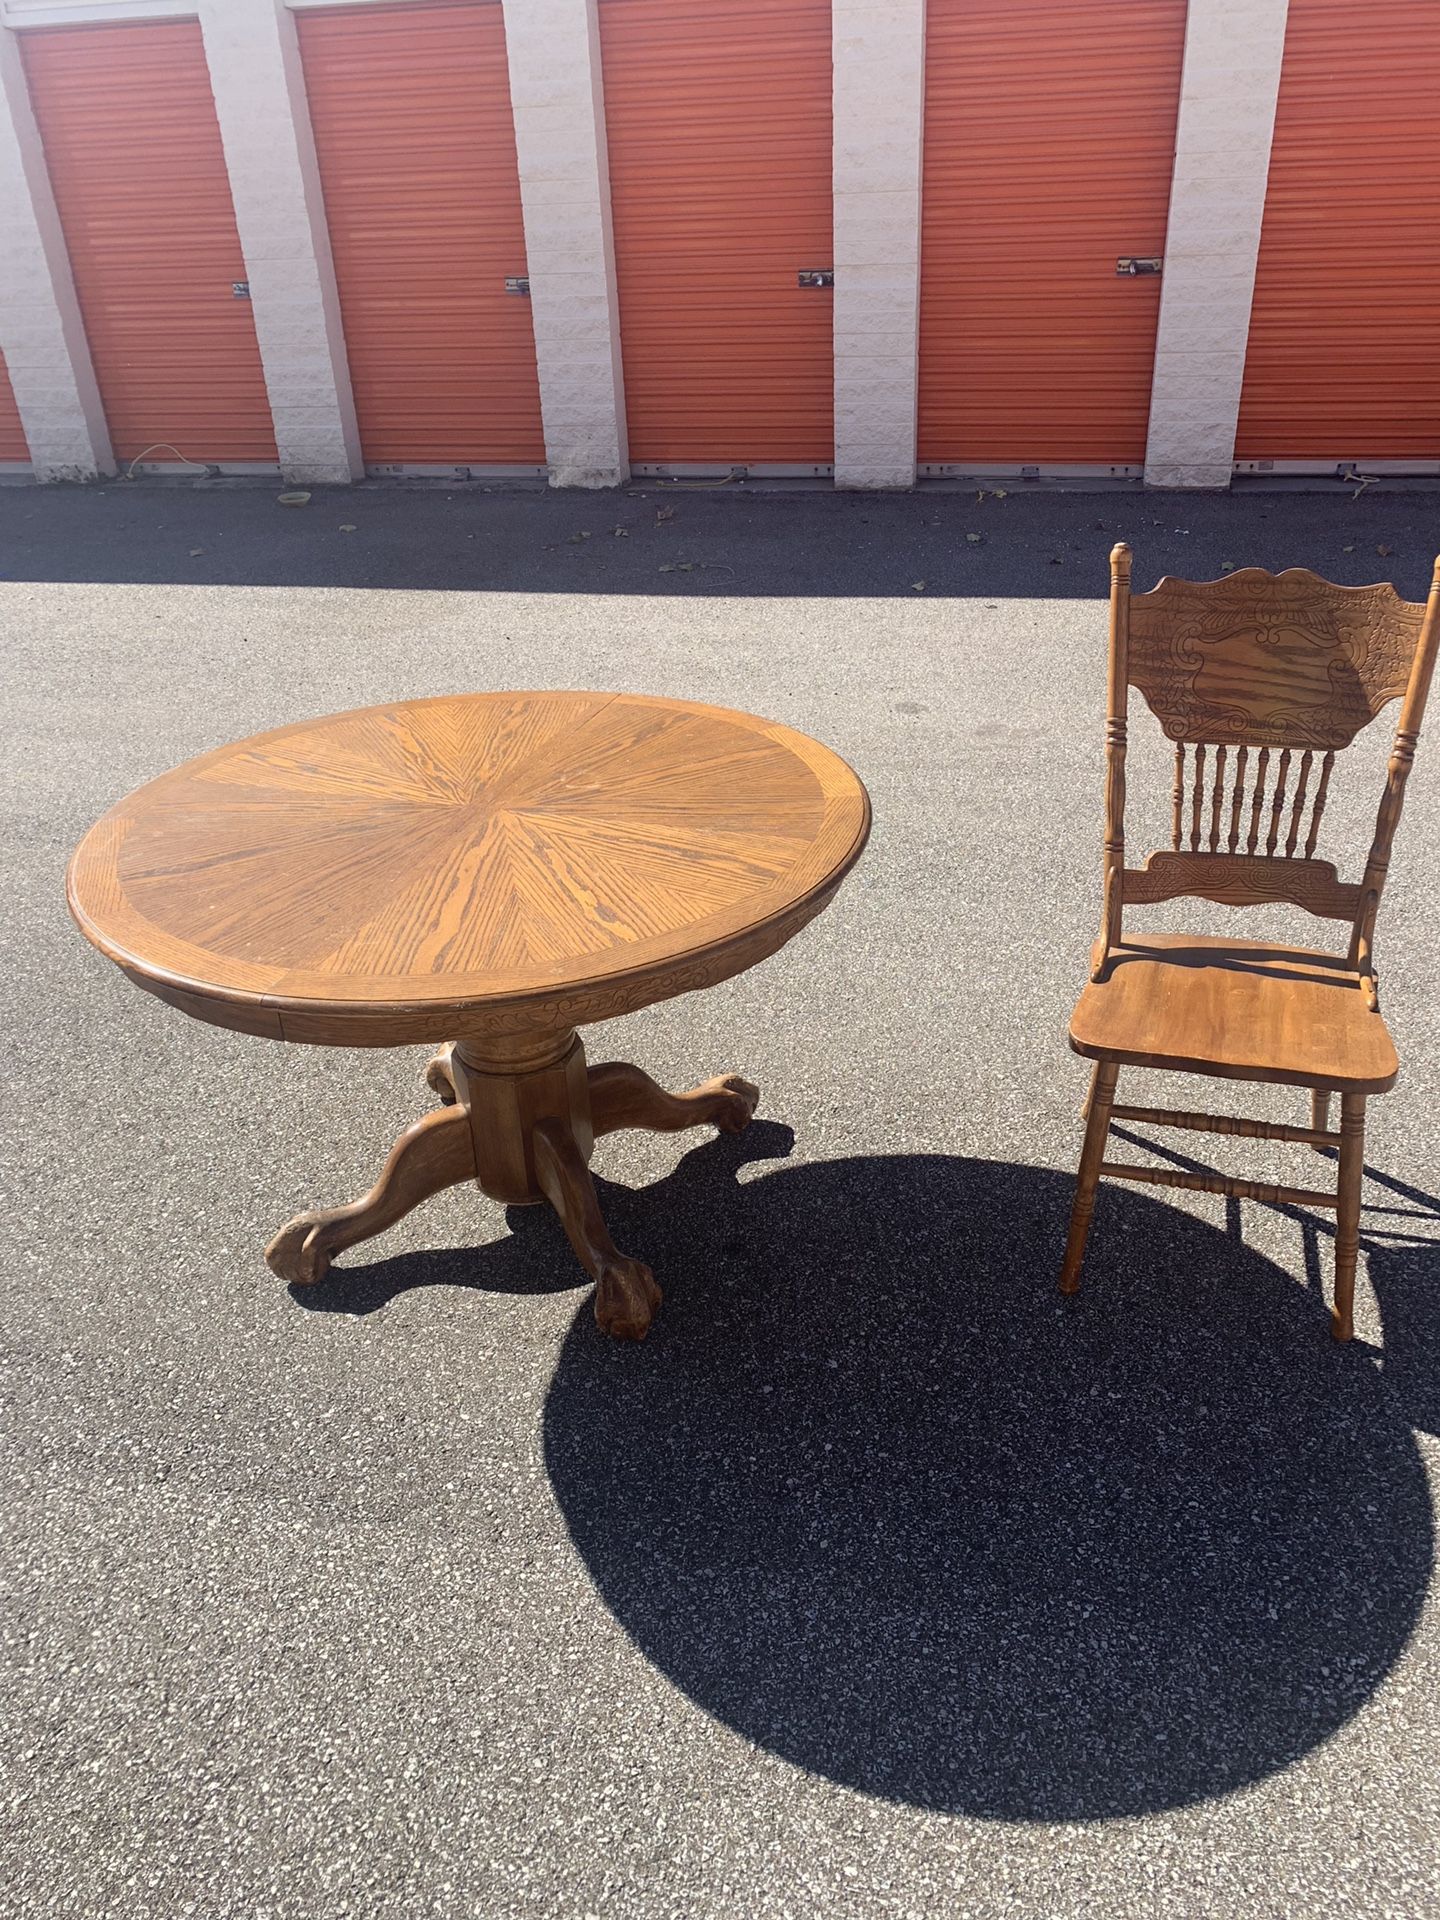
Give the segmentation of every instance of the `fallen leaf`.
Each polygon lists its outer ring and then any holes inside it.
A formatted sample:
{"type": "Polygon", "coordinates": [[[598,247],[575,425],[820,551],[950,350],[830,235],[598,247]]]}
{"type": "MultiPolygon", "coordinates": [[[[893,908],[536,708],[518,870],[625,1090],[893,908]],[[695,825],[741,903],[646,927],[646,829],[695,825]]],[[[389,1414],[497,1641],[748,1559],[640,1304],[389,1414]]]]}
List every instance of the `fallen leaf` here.
{"type": "Polygon", "coordinates": [[[613,530],[614,537],[624,537],[628,536],[628,528],[624,526],[616,526],[613,530]]]}
{"type": "Polygon", "coordinates": [[[591,537],[589,531],[577,531],[568,537],[570,543],[577,544],[589,539],[591,537]]]}
{"type": "Polygon", "coordinates": [[[920,580],[912,583],[912,590],[916,592],[924,592],[928,583],[924,580],[920,580]]]}
{"type": "Polygon", "coordinates": [[[1002,488],[992,489],[992,497],[998,500],[1002,500],[1008,497],[1008,491],[1002,488]]]}
{"type": "Polygon", "coordinates": [[[1222,571],[1227,572],[1235,570],[1235,563],[1230,560],[1222,560],[1221,565],[1222,571]]]}
{"type": "Polygon", "coordinates": [[[1390,557],[1393,552],[1393,548],[1389,545],[1385,544],[1381,544],[1376,546],[1376,553],[1381,557],[1390,557]]]}
{"type": "Polygon", "coordinates": [[[311,498],[310,491],[291,491],[277,495],[277,504],[288,507],[302,507],[308,504],[311,498]]]}
{"type": "Polygon", "coordinates": [[[1343,547],[1342,551],[1346,553],[1353,553],[1356,549],[1354,543],[1343,547]]]}
{"type": "Polygon", "coordinates": [[[190,557],[199,557],[205,553],[205,549],[201,548],[196,548],[189,550],[190,557]]]}
{"type": "Polygon", "coordinates": [[[675,508],[668,506],[659,506],[656,510],[655,518],[657,525],[670,521],[675,517],[675,508]]]}
{"type": "Polygon", "coordinates": [[[973,544],[983,544],[984,535],[976,532],[967,532],[966,537],[967,542],[973,544]]]}
{"type": "Polygon", "coordinates": [[[339,526],[339,531],[344,534],[349,534],[354,533],[357,529],[356,525],[351,523],[344,523],[339,526]]]}

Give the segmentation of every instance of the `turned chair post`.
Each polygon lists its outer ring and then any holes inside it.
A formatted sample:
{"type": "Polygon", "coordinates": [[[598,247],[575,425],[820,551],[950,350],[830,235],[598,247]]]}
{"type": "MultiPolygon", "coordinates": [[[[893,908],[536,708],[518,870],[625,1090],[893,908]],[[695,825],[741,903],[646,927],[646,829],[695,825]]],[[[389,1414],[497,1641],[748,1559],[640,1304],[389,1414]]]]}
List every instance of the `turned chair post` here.
{"type": "Polygon", "coordinates": [[[1352,931],[1349,958],[1367,984],[1367,995],[1373,1007],[1377,1002],[1372,952],[1375,924],[1388,870],[1393,841],[1402,812],[1406,785],[1413,762],[1440,642],[1440,558],[1436,558],[1424,620],[1403,699],[1387,767],[1386,781],[1378,808],[1375,829],[1361,885],[1361,902],[1352,931]]]}
{"type": "Polygon", "coordinates": [[[1125,848],[1124,830],[1128,705],[1128,649],[1131,549],[1124,542],[1115,544],[1110,556],[1111,584],[1107,684],[1105,826],[1103,848],[1102,916],[1100,933],[1092,955],[1091,979],[1099,978],[1110,950],[1121,940],[1123,924],[1125,848]]]}

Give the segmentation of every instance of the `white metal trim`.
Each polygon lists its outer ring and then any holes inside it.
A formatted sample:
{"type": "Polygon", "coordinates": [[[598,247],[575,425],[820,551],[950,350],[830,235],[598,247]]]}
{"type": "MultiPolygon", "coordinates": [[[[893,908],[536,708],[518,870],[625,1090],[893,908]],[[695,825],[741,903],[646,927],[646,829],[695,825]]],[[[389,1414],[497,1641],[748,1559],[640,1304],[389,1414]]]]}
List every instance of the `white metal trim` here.
{"type": "Polygon", "coordinates": [[[278,463],[234,461],[180,462],[153,462],[140,460],[128,463],[121,462],[123,477],[179,477],[197,480],[208,477],[223,477],[281,479],[281,470],[278,463]]]}
{"type": "MultiPolygon", "coordinates": [[[[14,31],[71,25],[91,25],[153,19],[194,18],[198,16],[198,0],[0,0],[0,25],[14,31]]],[[[353,7],[371,5],[424,4],[424,0],[282,0],[288,11],[302,11],[337,6],[353,7]]],[[[500,4],[500,0],[477,0],[481,4],[500,4]]]]}
{"type": "MultiPolygon", "coordinates": [[[[291,11],[307,11],[330,7],[352,7],[371,5],[380,5],[392,7],[403,5],[424,5],[426,0],[283,0],[284,6],[291,11]]],[[[475,4],[500,4],[502,0],[471,0],[475,4]]]]}
{"type": "Polygon", "coordinates": [[[918,471],[921,478],[1032,479],[1093,479],[1097,478],[1140,479],[1144,468],[1138,463],[972,463],[960,461],[920,463],[918,471]]]}
{"type": "Polygon", "coordinates": [[[49,0],[49,4],[18,4],[16,0],[0,0],[0,26],[19,32],[38,28],[131,23],[144,20],[198,17],[198,0],[49,0]]]}
{"type": "Polygon", "coordinates": [[[514,463],[507,464],[386,462],[365,464],[365,477],[378,479],[435,478],[456,481],[498,479],[547,478],[549,469],[544,464],[514,463]]]}
{"type": "Polygon", "coordinates": [[[1428,460],[1416,458],[1339,460],[1282,458],[1237,460],[1232,464],[1235,474],[1268,475],[1326,476],[1340,481],[1370,477],[1440,477],[1440,459],[1428,460]]]}
{"type": "Polygon", "coordinates": [[[750,463],[669,461],[633,463],[631,471],[635,478],[697,478],[723,481],[774,478],[833,478],[834,463],[798,463],[770,462],[750,463]]]}

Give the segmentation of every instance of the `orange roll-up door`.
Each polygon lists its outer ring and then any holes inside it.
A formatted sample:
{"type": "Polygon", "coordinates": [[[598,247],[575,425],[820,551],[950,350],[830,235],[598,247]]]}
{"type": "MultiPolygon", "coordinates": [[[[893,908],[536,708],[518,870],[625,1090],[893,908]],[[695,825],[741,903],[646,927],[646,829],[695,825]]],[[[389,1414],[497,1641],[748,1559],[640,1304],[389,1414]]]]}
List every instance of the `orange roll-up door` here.
{"type": "Polygon", "coordinates": [[[19,38],[115,455],[128,461],[156,442],[169,442],[190,460],[274,463],[277,455],[250,302],[233,291],[246,277],[200,31],[193,20],[27,32],[19,38]]]}
{"type": "Polygon", "coordinates": [[[1440,461],[1440,114],[1440,4],[1435,0],[1393,0],[1363,9],[1350,0],[1290,0],[1236,447],[1238,459],[1440,461]]]}
{"type": "Polygon", "coordinates": [[[924,139],[918,453],[923,463],[1139,464],[1144,457],[1159,307],[1160,277],[1118,278],[1118,257],[1163,255],[1186,24],[1186,0],[928,0],[924,139]]]}
{"type": "Polygon", "coordinates": [[[614,237],[630,457],[640,463],[828,465],[833,459],[833,297],[828,288],[800,288],[798,274],[833,267],[830,0],[602,0],[599,7],[614,237]]]}
{"type": "Polygon", "coordinates": [[[0,355],[0,462],[29,462],[30,455],[4,358],[0,355]]]}
{"type": "Polygon", "coordinates": [[[506,279],[526,276],[526,256],[502,9],[498,0],[302,12],[298,28],[364,456],[369,464],[542,464],[545,454],[530,299],[506,288],[506,279]]]}

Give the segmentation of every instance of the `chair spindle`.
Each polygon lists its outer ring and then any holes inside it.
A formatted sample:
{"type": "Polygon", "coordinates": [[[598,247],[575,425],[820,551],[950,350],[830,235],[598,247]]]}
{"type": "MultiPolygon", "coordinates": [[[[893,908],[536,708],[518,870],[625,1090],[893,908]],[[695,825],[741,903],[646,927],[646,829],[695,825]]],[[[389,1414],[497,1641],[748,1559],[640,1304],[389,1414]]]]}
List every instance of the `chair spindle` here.
{"type": "Polygon", "coordinates": [[[1247,761],[1247,748],[1243,744],[1238,749],[1228,841],[1228,851],[1232,854],[1236,852],[1239,840],[1247,761]]]}
{"type": "Polygon", "coordinates": [[[1218,850],[1220,840],[1222,813],[1224,798],[1224,781],[1227,752],[1226,746],[1222,744],[1217,747],[1211,802],[1211,814],[1208,844],[1209,851],[1214,852],[1218,850]]]}
{"type": "Polygon", "coordinates": [[[1306,748],[1301,758],[1285,847],[1285,857],[1292,858],[1295,854],[1313,760],[1313,751],[1306,748]]]}
{"type": "Polygon", "coordinates": [[[1252,805],[1247,848],[1247,852],[1253,854],[1257,851],[1260,823],[1269,759],[1269,747],[1262,747],[1258,757],[1256,783],[1252,805]]]}
{"type": "Polygon", "coordinates": [[[1304,850],[1304,858],[1309,859],[1313,856],[1318,840],[1320,827],[1335,757],[1335,750],[1326,751],[1322,761],[1320,775],[1312,807],[1310,827],[1304,850]]]}
{"type": "Polygon", "coordinates": [[[1282,750],[1278,765],[1269,827],[1265,850],[1267,857],[1274,857],[1278,839],[1285,798],[1289,768],[1292,756],[1289,747],[1282,750]]]}

